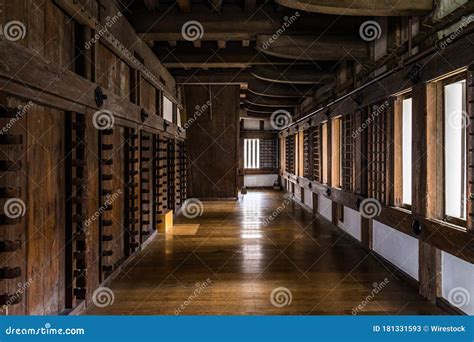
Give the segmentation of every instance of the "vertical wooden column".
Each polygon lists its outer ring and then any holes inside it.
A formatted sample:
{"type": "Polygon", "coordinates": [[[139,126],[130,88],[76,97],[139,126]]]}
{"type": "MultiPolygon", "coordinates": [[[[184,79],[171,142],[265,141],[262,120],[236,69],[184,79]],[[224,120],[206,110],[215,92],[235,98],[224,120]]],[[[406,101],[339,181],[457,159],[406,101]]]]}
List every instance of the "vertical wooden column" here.
{"type": "MultiPolygon", "coordinates": [[[[434,133],[427,131],[428,116],[436,115],[435,110],[428,111],[429,108],[436,108],[430,104],[435,101],[436,95],[431,92],[432,88],[426,84],[422,84],[414,87],[412,93],[413,116],[412,121],[413,142],[412,149],[412,191],[413,195],[412,212],[415,218],[420,217],[426,217],[428,210],[427,204],[428,194],[428,144],[429,135],[434,133]]],[[[440,286],[440,251],[434,247],[419,239],[419,276],[420,294],[435,303],[440,286]]]]}
{"type": "Polygon", "coordinates": [[[66,113],[66,147],[65,149],[66,155],[65,165],[66,171],[66,253],[65,257],[66,267],[65,282],[66,280],[66,308],[72,308],[77,306],[80,302],[86,298],[87,288],[87,260],[86,256],[87,248],[87,231],[88,227],[86,202],[88,199],[86,187],[86,146],[87,142],[85,118],[84,114],[74,113],[66,113]]]}
{"type": "Polygon", "coordinates": [[[174,176],[175,198],[175,211],[176,209],[177,211],[180,206],[181,200],[181,193],[180,172],[180,166],[181,166],[179,158],[179,142],[176,140],[172,140],[172,142],[174,150],[173,156],[174,172],[174,176]]]}
{"type": "Polygon", "coordinates": [[[187,186],[186,177],[187,167],[186,150],[186,146],[185,142],[180,142],[180,177],[181,191],[181,195],[180,197],[181,201],[180,206],[184,203],[187,198],[187,186]]]}
{"type": "Polygon", "coordinates": [[[151,224],[152,220],[151,205],[153,201],[153,195],[150,188],[151,182],[151,168],[152,164],[151,151],[152,139],[151,134],[141,131],[140,134],[140,219],[140,242],[142,243],[150,236],[152,229],[151,224]]]}
{"type": "Polygon", "coordinates": [[[160,215],[165,213],[168,208],[168,191],[167,168],[167,139],[161,136],[159,140],[159,164],[158,168],[159,174],[159,186],[160,192],[159,190],[160,200],[160,215]]]}
{"type": "Polygon", "coordinates": [[[175,153],[175,149],[174,140],[170,138],[166,139],[167,149],[166,162],[167,160],[167,184],[168,188],[167,197],[168,209],[175,210],[175,159],[174,157],[175,153]]]}
{"type": "MultiPolygon", "coordinates": [[[[20,117],[8,130],[5,134],[0,135],[0,200],[2,211],[0,215],[1,238],[0,243],[0,306],[7,305],[6,309],[1,311],[1,315],[12,314],[25,314],[27,308],[22,294],[18,294],[18,282],[22,283],[26,278],[25,249],[21,247],[25,245],[26,221],[27,217],[25,213],[27,209],[25,205],[27,201],[26,180],[22,171],[26,163],[25,153],[26,147],[26,121],[25,117],[20,117]]],[[[22,108],[10,108],[0,105],[0,127],[6,127],[10,121],[16,119],[22,108]]]]}
{"type": "Polygon", "coordinates": [[[114,175],[112,167],[113,165],[113,140],[114,128],[104,130],[99,130],[99,146],[100,168],[100,177],[99,190],[100,206],[99,213],[100,217],[99,224],[100,236],[105,235],[111,235],[112,239],[108,241],[101,241],[100,250],[101,280],[103,280],[114,270],[113,260],[110,259],[113,255],[113,241],[115,237],[112,232],[113,223],[114,225],[112,210],[114,204],[108,203],[113,193],[113,185],[114,175]],[[112,145],[112,150],[102,150],[103,145],[112,145]]]}
{"type": "MultiPolygon", "coordinates": [[[[125,128],[125,173],[124,182],[125,180],[124,195],[124,230],[125,256],[128,256],[134,252],[139,246],[139,231],[138,227],[139,219],[139,206],[140,206],[138,185],[139,187],[138,170],[139,165],[138,152],[139,147],[137,143],[138,135],[135,128],[125,128]]],[[[108,236],[107,238],[112,238],[108,236]]]]}
{"type": "Polygon", "coordinates": [[[467,104],[467,112],[470,124],[467,127],[467,163],[468,167],[467,186],[467,229],[474,233],[474,64],[471,64],[468,69],[466,86],[467,104]]]}
{"type": "Polygon", "coordinates": [[[355,176],[354,189],[356,194],[364,196],[367,195],[367,129],[364,129],[366,119],[365,110],[363,109],[358,109],[354,114],[355,125],[356,133],[354,140],[355,161],[354,162],[355,176]]]}
{"type": "Polygon", "coordinates": [[[155,134],[152,134],[152,164],[151,162],[152,170],[152,180],[151,191],[153,195],[153,203],[151,207],[152,213],[151,215],[152,219],[152,230],[156,232],[157,226],[160,222],[159,213],[160,209],[160,205],[161,196],[160,198],[159,177],[159,135],[155,134]]]}

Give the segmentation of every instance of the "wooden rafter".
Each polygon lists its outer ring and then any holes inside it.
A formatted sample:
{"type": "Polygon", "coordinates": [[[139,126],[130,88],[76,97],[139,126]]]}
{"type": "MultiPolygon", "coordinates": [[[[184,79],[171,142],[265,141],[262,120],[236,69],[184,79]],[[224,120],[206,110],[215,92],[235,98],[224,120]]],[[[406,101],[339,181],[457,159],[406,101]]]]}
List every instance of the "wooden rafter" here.
{"type": "Polygon", "coordinates": [[[191,11],[191,0],[178,0],[177,2],[181,12],[188,13],[192,12],[191,11]]]}
{"type": "Polygon", "coordinates": [[[281,35],[276,40],[270,35],[259,35],[257,38],[257,49],[263,53],[273,56],[284,58],[289,58],[299,60],[330,60],[353,59],[365,59],[369,57],[369,45],[361,39],[357,40],[352,38],[322,36],[281,35]]]}
{"type": "Polygon", "coordinates": [[[276,0],[277,3],[283,6],[303,11],[337,15],[372,16],[397,16],[420,15],[428,13],[433,7],[433,0],[391,0],[387,1],[373,0],[363,0],[359,1],[347,0],[340,0],[336,1],[332,0],[276,0]]]}
{"type": "Polygon", "coordinates": [[[281,83],[302,84],[317,84],[334,78],[334,74],[327,72],[323,72],[317,69],[313,66],[295,67],[281,67],[261,66],[253,67],[251,72],[254,77],[265,81],[281,83]]]}

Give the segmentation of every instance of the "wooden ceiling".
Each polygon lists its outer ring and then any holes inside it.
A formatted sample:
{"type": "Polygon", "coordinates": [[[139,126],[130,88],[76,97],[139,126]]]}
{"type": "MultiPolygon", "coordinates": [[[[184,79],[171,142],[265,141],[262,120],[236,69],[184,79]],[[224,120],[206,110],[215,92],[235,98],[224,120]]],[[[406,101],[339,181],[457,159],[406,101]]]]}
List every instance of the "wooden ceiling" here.
{"type": "Polygon", "coordinates": [[[432,6],[432,0],[413,1],[409,0],[363,0],[359,1],[345,0],[269,0],[265,1],[249,0],[177,0],[116,0],[120,3],[122,11],[135,28],[139,36],[151,46],[161,61],[174,75],[178,84],[241,84],[241,99],[243,107],[258,117],[279,107],[292,109],[308,96],[312,96],[318,87],[329,84],[335,80],[335,72],[341,62],[364,63],[370,58],[370,43],[360,37],[359,30],[361,24],[378,16],[419,15],[428,12],[432,6]]]}

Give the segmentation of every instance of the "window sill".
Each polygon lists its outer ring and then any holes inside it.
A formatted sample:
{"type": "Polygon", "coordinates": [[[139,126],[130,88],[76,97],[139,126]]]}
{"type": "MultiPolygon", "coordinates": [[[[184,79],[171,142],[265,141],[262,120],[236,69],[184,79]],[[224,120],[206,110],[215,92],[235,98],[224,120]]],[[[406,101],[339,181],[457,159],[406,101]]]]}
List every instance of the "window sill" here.
{"type": "Polygon", "coordinates": [[[441,219],[427,218],[427,220],[440,224],[446,227],[446,228],[455,229],[463,232],[467,232],[468,231],[467,226],[467,222],[466,220],[463,224],[465,225],[460,225],[450,222],[446,221],[441,219]]]}
{"type": "Polygon", "coordinates": [[[403,208],[405,207],[394,206],[390,206],[391,208],[402,212],[408,214],[412,214],[412,210],[411,209],[403,208]]]}

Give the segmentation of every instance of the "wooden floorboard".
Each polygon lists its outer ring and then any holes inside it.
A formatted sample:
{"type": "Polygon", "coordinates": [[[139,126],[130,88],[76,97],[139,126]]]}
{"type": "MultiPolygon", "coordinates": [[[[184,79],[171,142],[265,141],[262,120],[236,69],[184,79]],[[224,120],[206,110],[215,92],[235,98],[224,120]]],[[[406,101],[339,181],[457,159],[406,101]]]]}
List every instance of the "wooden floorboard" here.
{"type": "Polygon", "coordinates": [[[361,305],[362,309],[357,310],[356,314],[442,314],[441,310],[420,296],[414,288],[394,275],[388,268],[323,218],[314,218],[309,212],[293,202],[285,204],[282,192],[252,190],[238,201],[204,202],[203,214],[193,220],[179,216],[174,222],[200,224],[197,234],[188,236],[156,235],[149,245],[108,285],[113,292],[114,300],[112,304],[104,307],[90,305],[85,314],[181,315],[228,315],[329,314],[354,314],[354,309],[361,305]],[[271,299],[272,290],[285,287],[291,295],[291,303],[282,307],[273,305],[271,299]],[[264,222],[272,213],[280,212],[271,223],[265,226],[264,222]],[[374,294],[376,286],[379,290],[374,294]]]}

